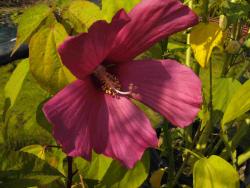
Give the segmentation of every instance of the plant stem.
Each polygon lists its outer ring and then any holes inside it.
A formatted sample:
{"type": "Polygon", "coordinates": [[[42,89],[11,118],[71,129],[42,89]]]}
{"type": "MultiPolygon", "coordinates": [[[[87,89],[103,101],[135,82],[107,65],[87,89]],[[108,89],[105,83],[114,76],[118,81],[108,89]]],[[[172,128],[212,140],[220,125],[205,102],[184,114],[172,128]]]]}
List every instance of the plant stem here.
{"type": "Polygon", "coordinates": [[[229,143],[229,139],[227,134],[223,127],[221,127],[221,137],[224,143],[229,156],[230,156],[230,159],[231,157],[233,167],[236,168],[237,161],[236,158],[235,154],[232,148],[232,145],[233,144],[229,143]]]}
{"type": "Polygon", "coordinates": [[[223,140],[220,138],[217,142],[213,148],[211,152],[211,155],[216,154],[217,151],[221,145],[222,143],[223,145],[223,140]]]}
{"type": "Polygon", "coordinates": [[[165,119],[163,128],[164,136],[164,141],[166,146],[166,150],[168,158],[168,182],[167,184],[169,188],[173,187],[173,183],[175,171],[175,164],[173,150],[172,146],[172,142],[171,129],[169,128],[169,124],[165,119]]]}
{"type": "MultiPolygon", "coordinates": [[[[187,45],[188,47],[186,51],[186,57],[185,61],[187,66],[190,67],[191,67],[191,48],[190,43],[191,45],[190,40],[191,36],[190,32],[190,28],[188,28],[187,33],[188,31],[187,36],[187,45]]],[[[193,2],[194,1],[190,0],[188,5],[190,9],[192,9],[193,3],[193,2]]]]}
{"type": "Polygon", "coordinates": [[[209,0],[203,0],[203,9],[204,11],[202,17],[203,22],[206,23],[208,22],[208,17],[209,15],[208,14],[209,0]]]}
{"type": "MultiPolygon", "coordinates": [[[[188,161],[191,155],[190,152],[186,154],[186,157],[183,162],[181,166],[177,172],[177,173],[173,181],[172,186],[174,187],[178,181],[188,161]]],[[[195,147],[196,143],[201,135],[202,131],[200,131],[200,127],[198,127],[197,130],[198,130],[195,135],[193,139],[193,144],[191,148],[192,150],[195,147]]]]}
{"type": "Polygon", "coordinates": [[[209,68],[209,74],[210,74],[209,78],[210,76],[209,81],[209,95],[210,95],[209,99],[209,103],[208,107],[209,113],[210,127],[214,126],[213,125],[213,83],[212,79],[213,73],[212,75],[213,70],[212,66],[212,62],[210,59],[209,68]]]}
{"type": "Polygon", "coordinates": [[[73,173],[72,170],[73,158],[69,156],[67,156],[68,167],[68,171],[67,184],[67,188],[71,188],[72,184],[73,173]]]}
{"type": "Polygon", "coordinates": [[[80,183],[82,187],[82,188],[86,188],[85,187],[82,175],[80,173],[79,175],[80,179],[80,183]]]}

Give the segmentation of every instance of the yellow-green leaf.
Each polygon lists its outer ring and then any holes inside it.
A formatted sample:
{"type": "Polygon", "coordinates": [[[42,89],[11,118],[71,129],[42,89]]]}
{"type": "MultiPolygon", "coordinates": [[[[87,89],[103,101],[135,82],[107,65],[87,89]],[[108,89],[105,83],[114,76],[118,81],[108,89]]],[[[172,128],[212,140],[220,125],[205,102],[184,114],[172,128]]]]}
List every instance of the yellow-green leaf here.
{"type": "Polygon", "coordinates": [[[75,0],[69,5],[67,9],[64,10],[62,15],[64,19],[65,20],[70,22],[68,22],[74,30],[78,33],[84,32],[97,20],[101,19],[101,11],[99,7],[95,4],[89,1],[81,0],[75,0]]]}
{"type": "Polygon", "coordinates": [[[102,0],[102,15],[103,19],[108,20],[106,21],[111,21],[113,16],[114,16],[117,11],[123,8],[126,12],[128,12],[137,4],[142,0],[102,0]]]}
{"type": "Polygon", "coordinates": [[[61,148],[55,148],[53,149],[48,146],[34,145],[28,145],[30,146],[23,147],[20,151],[28,153],[34,155],[39,158],[46,161],[49,165],[55,168],[61,173],[65,175],[64,169],[63,166],[63,161],[66,157],[65,153],[64,153],[59,149],[61,148]]]}
{"type": "Polygon", "coordinates": [[[238,165],[241,165],[245,162],[250,159],[250,147],[246,152],[240,155],[239,154],[238,161],[238,165]]]}
{"type": "Polygon", "coordinates": [[[140,162],[139,160],[136,165],[132,169],[128,169],[123,166],[116,161],[113,161],[109,167],[105,175],[100,183],[97,187],[98,188],[136,188],[141,186],[142,184],[146,179],[148,175],[149,167],[149,156],[147,151],[140,162]]]}
{"type": "Polygon", "coordinates": [[[50,9],[47,5],[43,4],[39,4],[26,10],[21,17],[18,24],[17,39],[16,44],[14,48],[12,53],[14,53],[20,46],[22,44],[28,41],[34,32],[36,30],[49,14],[51,10],[50,9]]]}
{"type": "Polygon", "coordinates": [[[45,160],[45,147],[44,147],[40,145],[31,145],[27,146],[21,149],[20,151],[32,154],[43,160],[45,160]]]}
{"type": "Polygon", "coordinates": [[[64,41],[67,36],[67,34],[63,26],[59,23],[55,23],[49,27],[44,27],[37,33],[33,36],[30,42],[30,69],[33,75],[38,82],[41,86],[41,87],[45,89],[51,93],[55,93],[57,92],[75,79],[73,75],[69,71],[62,63],[59,55],[57,51],[57,48],[60,43],[64,41]]]}
{"type": "Polygon", "coordinates": [[[161,181],[163,176],[165,172],[165,169],[161,168],[156,171],[154,172],[153,173],[150,178],[150,183],[152,187],[153,188],[160,188],[161,186],[161,181]]]}
{"type": "Polygon", "coordinates": [[[222,124],[224,125],[224,124],[233,120],[239,117],[245,113],[249,110],[250,110],[250,80],[248,80],[248,81],[238,88],[238,89],[232,97],[227,107],[222,120],[222,124]]]}
{"type": "Polygon", "coordinates": [[[231,78],[220,78],[214,80],[213,91],[213,107],[215,110],[219,110],[223,112],[224,112],[233,95],[241,86],[240,82],[231,78]]]}
{"type": "Polygon", "coordinates": [[[190,43],[191,41],[191,47],[194,53],[195,59],[197,60],[201,67],[205,67],[208,63],[213,49],[215,46],[219,46],[221,44],[223,37],[223,33],[218,24],[214,23],[207,23],[209,24],[204,23],[200,23],[192,29],[191,34],[190,43]]]}
{"type": "Polygon", "coordinates": [[[197,161],[194,166],[193,173],[193,182],[194,188],[200,188],[205,186],[207,188],[239,188],[240,184],[239,180],[239,176],[237,172],[228,162],[221,158],[217,156],[214,155],[208,158],[203,158],[197,161]]]}
{"type": "Polygon", "coordinates": [[[20,91],[22,87],[24,79],[25,79],[29,70],[29,63],[28,59],[24,59],[19,63],[14,71],[11,76],[4,89],[5,94],[5,98],[10,100],[10,106],[8,107],[12,107],[13,106],[20,91]]]}

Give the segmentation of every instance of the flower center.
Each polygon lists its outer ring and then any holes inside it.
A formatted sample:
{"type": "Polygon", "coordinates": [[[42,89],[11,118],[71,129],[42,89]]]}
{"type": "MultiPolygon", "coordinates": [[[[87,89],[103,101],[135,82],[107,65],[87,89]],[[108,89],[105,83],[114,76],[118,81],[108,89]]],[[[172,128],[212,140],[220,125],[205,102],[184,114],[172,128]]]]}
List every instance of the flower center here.
{"type": "Polygon", "coordinates": [[[95,71],[94,74],[101,82],[102,85],[101,88],[105,93],[113,96],[117,96],[117,94],[124,95],[130,95],[132,90],[132,88],[130,85],[129,89],[130,87],[129,91],[121,91],[121,85],[119,81],[114,75],[107,72],[105,67],[101,65],[99,65],[95,71]]]}

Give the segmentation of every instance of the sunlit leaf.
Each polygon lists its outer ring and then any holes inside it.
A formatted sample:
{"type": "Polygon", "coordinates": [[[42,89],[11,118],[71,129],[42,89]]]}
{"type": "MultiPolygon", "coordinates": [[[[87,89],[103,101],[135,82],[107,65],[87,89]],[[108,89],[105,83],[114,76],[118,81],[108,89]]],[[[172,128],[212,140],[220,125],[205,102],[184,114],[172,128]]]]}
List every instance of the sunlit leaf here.
{"type": "Polygon", "coordinates": [[[74,29],[77,33],[86,32],[89,27],[97,20],[100,20],[101,18],[101,11],[99,7],[95,4],[89,1],[81,0],[76,0],[71,3],[70,4],[68,8],[63,11],[62,16],[74,29]]]}
{"type": "Polygon", "coordinates": [[[100,184],[96,187],[100,188],[121,188],[136,187],[140,187],[142,184],[146,179],[148,175],[149,165],[149,157],[148,153],[145,153],[143,159],[137,163],[133,169],[127,169],[121,165],[121,164],[116,161],[113,161],[100,184]]]}
{"type": "Polygon", "coordinates": [[[13,107],[14,108],[9,109],[7,118],[6,119],[5,124],[2,125],[0,121],[0,129],[2,132],[4,139],[4,143],[5,147],[10,149],[17,150],[21,149],[22,147],[36,143],[37,144],[52,144],[52,138],[51,133],[49,133],[39,126],[36,121],[36,107],[49,95],[45,91],[41,89],[30,73],[29,73],[24,80],[23,85],[13,107]]]}
{"type": "Polygon", "coordinates": [[[17,97],[22,87],[24,79],[25,79],[29,70],[29,63],[28,59],[24,59],[26,60],[22,60],[17,66],[11,76],[4,89],[5,98],[10,100],[10,108],[14,106],[17,97]]]}
{"type": "Polygon", "coordinates": [[[19,48],[22,43],[28,42],[28,41],[34,32],[39,27],[42,22],[49,14],[51,10],[50,9],[47,5],[43,4],[38,4],[40,5],[37,5],[27,9],[22,15],[20,19],[18,24],[17,39],[15,47],[13,50],[13,53],[19,48]]]}
{"type": "Polygon", "coordinates": [[[218,24],[214,23],[210,23],[206,24],[204,23],[200,23],[200,24],[194,27],[191,32],[191,36],[190,41],[191,43],[191,47],[194,53],[194,55],[199,64],[203,67],[204,67],[208,64],[213,48],[221,44],[223,37],[223,33],[218,24]]]}
{"type": "Polygon", "coordinates": [[[107,157],[106,156],[97,154],[93,152],[92,155],[92,159],[90,162],[85,160],[82,158],[78,158],[74,159],[74,161],[78,168],[80,173],[83,175],[84,179],[98,180],[98,181],[102,180],[103,177],[107,171],[112,161],[112,159],[107,157]]]}
{"type": "Polygon", "coordinates": [[[45,147],[44,147],[40,145],[29,145],[31,146],[27,146],[21,149],[20,151],[29,153],[34,155],[43,160],[45,160],[45,147]]]}
{"type": "Polygon", "coordinates": [[[116,12],[122,8],[127,12],[128,12],[137,4],[142,0],[124,0],[102,0],[102,16],[105,20],[110,21],[112,20],[112,18],[116,12]]]}
{"type": "Polygon", "coordinates": [[[30,145],[21,149],[20,151],[28,153],[34,155],[39,158],[46,161],[49,165],[55,168],[60,172],[63,174],[65,174],[63,166],[63,161],[66,156],[60,149],[61,148],[54,148],[54,149],[49,146],[34,145],[30,145]]]}
{"type": "Polygon", "coordinates": [[[239,188],[240,184],[239,183],[239,176],[237,172],[228,162],[221,158],[217,156],[214,155],[208,158],[203,158],[197,161],[194,166],[193,173],[193,182],[194,188],[200,188],[205,186],[207,188],[239,188]]]}
{"type": "Polygon", "coordinates": [[[56,23],[49,27],[45,27],[32,37],[30,44],[30,69],[33,75],[41,86],[42,87],[47,90],[51,93],[55,93],[74,80],[74,77],[69,71],[62,63],[59,55],[57,51],[58,45],[67,37],[67,33],[62,25],[58,23],[56,23]]]}
{"type": "Polygon", "coordinates": [[[152,187],[153,188],[160,188],[161,186],[161,181],[163,176],[165,172],[165,169],[161,168],[156,171],[154,172],[153,173],[150,178],[150,183],[152,187]]]}
{"type": "Polygon", "coordinates": [[[107,171],[112,161],[112,159],[101,155],[94,154],[92,155],[93,159],[90,164],[90,168],[89,168],[88,172],[85,177],[87,179],[101,180],[107,171]]]}
{"type": "Polygon", "coordinates": [[[214,110],[219,110],[223,112],[224,112],[233,95],[241,85],[240,82],[231,78],[219,78],[221,79],[217,79],[214,81],[213,90],[213,106],[214,110]]]}
{"type": "Polygon", "coordinates": [[[250,80],[249,80],[243,84],[234,94],[232,97],[232,98],[227,107],[222,120],[222,124],[224,125],[224,124],[233,120],[239,117],[245,113],[249,110],[250,110],[250,80]]]}
{"type": "Polygon", "coordinates": [[[245,162],[250,159],[250,147],[246,152],[240,155],[239,154],[238,161],[238,165],[241,165],[245,162]]]}

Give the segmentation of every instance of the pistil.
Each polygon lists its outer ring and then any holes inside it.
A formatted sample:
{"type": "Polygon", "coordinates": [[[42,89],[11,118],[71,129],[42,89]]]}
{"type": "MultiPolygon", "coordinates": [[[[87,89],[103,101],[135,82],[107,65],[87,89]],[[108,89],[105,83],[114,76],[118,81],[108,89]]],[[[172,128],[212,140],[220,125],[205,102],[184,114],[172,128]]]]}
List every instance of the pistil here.
{"type": "Polygon", "coordinates": [[[118,79],[113,75],[107,72],[106,68],[104,66],[100,65],[99,65],[95,71],[94,74],[97,78],[101,81],[102,85],[101,87],[103,91],[107,94],[114,96],[117,96],[117,94],[122,95],[131,95],[131,91],[121,91],[121,85],[118,79]]]}

